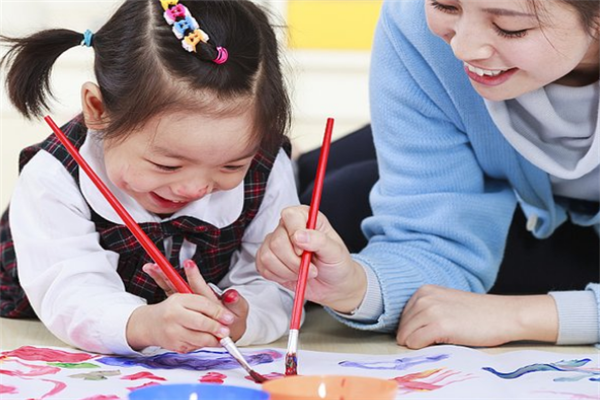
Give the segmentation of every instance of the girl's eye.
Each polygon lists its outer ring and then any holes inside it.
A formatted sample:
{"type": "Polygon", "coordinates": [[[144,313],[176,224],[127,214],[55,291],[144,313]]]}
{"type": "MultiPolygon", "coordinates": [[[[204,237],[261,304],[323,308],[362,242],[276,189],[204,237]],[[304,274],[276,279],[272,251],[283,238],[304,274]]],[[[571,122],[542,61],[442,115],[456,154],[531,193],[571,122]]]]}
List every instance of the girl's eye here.
{"type": "Polygon", "coordinates": [[[520,38],[524,37],[527,33],[529,29],[525,29],[516,31],[511,31],[505,30],[494,24],[495,29],[499,36],[507,38],[520,38]]]}
{"type": "Polygon", "coordinates": [[[447,13],[454,13],[459,10],[456,7],[442,4],[440,3],[436,0],[431,0],[430,3],[433,8],[447,13]]]}
{"type": "Polygon", "coordinates": [[[227,170],[228,171],[238,171],[244,167],[243,165],[228,165],[223,168],[227,170]]]}
{"type": "Polygon", "coordinates": [[[168,171],[170,172],[178,170],[182,167],[178,166],[168,166],[160,164],[158,164],[153,162],[149,162],[157,168],[163,171],[168,171]]]}

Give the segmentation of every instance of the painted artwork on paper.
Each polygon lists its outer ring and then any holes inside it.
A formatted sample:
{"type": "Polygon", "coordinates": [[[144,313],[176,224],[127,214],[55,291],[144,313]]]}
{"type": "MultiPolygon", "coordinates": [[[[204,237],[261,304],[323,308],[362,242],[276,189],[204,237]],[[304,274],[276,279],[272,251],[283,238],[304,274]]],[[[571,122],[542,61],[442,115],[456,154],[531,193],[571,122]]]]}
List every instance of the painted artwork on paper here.
{"type": "MultiPolygon", "coordinates": [[[[398,398],[433,398],[488,399],[507,398],[588,400],[600,398],[600,360],[598,354],[570,355],[549,352],[517,351],[494,355],[477,350],[455,346],[436,346],[420,350],[389,355],[368,355],[299,351],[299,373],[303,375],[328,374],[370,376],[393,380],[398,384],[398,398]]],[[[223,349],[201,349],[188,354],[164,352],[132,357],[106,356],[83,352],[72,349],[26,346],[18,349],[0,352],[0,398],[4,400],[29,399],[126,400],[129,392],[140,388],[171,383],[194,383],[223,384],[250,387],[257,386],[223,349]]],[[[255,370],[271,379],[283,379],[283,349],[246,349],[242,352],[255,370]]]]}

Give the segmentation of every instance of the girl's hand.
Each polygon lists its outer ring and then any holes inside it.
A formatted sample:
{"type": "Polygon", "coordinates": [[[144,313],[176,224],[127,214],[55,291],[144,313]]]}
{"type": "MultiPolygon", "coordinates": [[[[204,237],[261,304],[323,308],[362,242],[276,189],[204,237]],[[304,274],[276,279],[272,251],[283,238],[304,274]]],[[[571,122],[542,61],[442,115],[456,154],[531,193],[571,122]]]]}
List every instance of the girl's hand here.
{"type": "Polygon", "coordinates": [[[556,342],[558,333],[558,317],[555,303],[550,295],[519,296],[506,296],[478,294],[426,284],[416,292],[407,303],[402,314],[397,335],[397,343],[415,350],[434,344],[451,344],[473,346],[496,346],[516,340],[531,340],[547,342],[556,342]]]}
{"type": "MultiPolygon", "coordinates": [[[[233,314],[234,318],[232,323],[227,324],[230,331],[230,337],[234,342],[240,339],[246,330],[246,323],[249,311],[249,303],[234,289],[230,289],[225,291],[222,296],[217,295],[204,280],[197,266],[193,260],[186,260],[183,265],[187,280],[193,292],[206,297],[220,306],[224,306],[233,314]]],[[[155,264],[146,264],[142,269],[151,276],[158,286],[162,288],[168,296],[177,293],[175,289],[159,267],[155,264]]]]}
{"type": "Polygon", "coordinates": [[[294,292],[298,278],[301,256],[304,250],[313,252],[306,290],[306,299],[329,307],[343,313],[350,312],[360,305],[365,294],[367,285],[366,276],[362,266],[352,259],[348,250],[339,236],[331,226],[324,215],[319,213],[315,230],[306,230],[309,206],[297,206],[283,209],[278,227],[268,235],[257,253],[257,269],[262,276],[279,284],[294,292]]]}
{"type": "Polygon", "coordinates": [[[190,286],[195,294],[179,294],[174,291],[158,267],[152,264],[148,264],[143,268],[156,280],[158,285],[169,294],[168,298],[160,303],[137,308],[132,314],[127,325],[126,334],[129,345],[134,349],[140,349],[150,346],[159,346],[169,350],[185,353],[204,347],[218,347],[218,340],[231,334],[230,326],[235,322],[236,316],[221,305],[216,295],[204,281],[194,263],[185,262],[185,270],[190,286]]]}

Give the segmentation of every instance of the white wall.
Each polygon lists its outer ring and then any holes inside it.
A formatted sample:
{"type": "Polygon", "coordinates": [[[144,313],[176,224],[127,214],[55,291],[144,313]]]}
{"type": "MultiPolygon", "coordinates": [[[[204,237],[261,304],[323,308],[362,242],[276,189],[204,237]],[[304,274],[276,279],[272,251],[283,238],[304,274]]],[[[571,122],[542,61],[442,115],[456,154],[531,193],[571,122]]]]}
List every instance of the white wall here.
{"type": "MultiPolygon", "coordinates": [[[[318,147],[321,142],[327,116],[337,118],[333,137],[339,137],[369,122],[367,79],[369,64],[369,52],[313,51],[288,51],[285,56],[287,61],[286,74],[292,93],[294,118],[290,134],[296,154],[318,147]]],[[[26,1],[0,0],[0,34],[12,36],[18,36],[49,28],[68,28],[82,32],[88,29],[94,31],[100,27],[121,2],[110,0],[98,0],[56,1],[42,0],[26,1]]],[[[0,208],[4,209],[9,200],[17,175],[18,152],[25,146],[42,140],[51,132],[43,121],[28,121],[19,115],[8,101],[4,85],[5,71],[1,71],[2,88],[0,95],[0,208]]],[[[79,96],[81,84],[89,80],[94,80],[92,72],[93,50],[80,47],[69,50],[57,61],[52,76],[52,88],[57,101],[52,103],[51,115],[59,124],[66,121],[80,110],[79,96]]],[[[263,0],[259,2],[272,9],[276,14],[285,15],[285,1],[263,0]]]]}

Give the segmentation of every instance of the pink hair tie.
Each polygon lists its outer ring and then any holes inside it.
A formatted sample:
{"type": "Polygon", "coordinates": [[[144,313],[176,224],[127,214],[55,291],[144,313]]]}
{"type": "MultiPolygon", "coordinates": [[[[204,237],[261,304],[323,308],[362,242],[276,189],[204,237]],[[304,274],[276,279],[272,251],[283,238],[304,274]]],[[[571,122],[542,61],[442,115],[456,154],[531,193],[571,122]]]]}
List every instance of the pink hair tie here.
{"type": "Polygon", "coordinates": [[[219,64],[224,64],[228,59],[228,51],[223,47],[217,47],[216,49],[218,53],[216,57],[213,61],[214,63],[219,64]]]}

